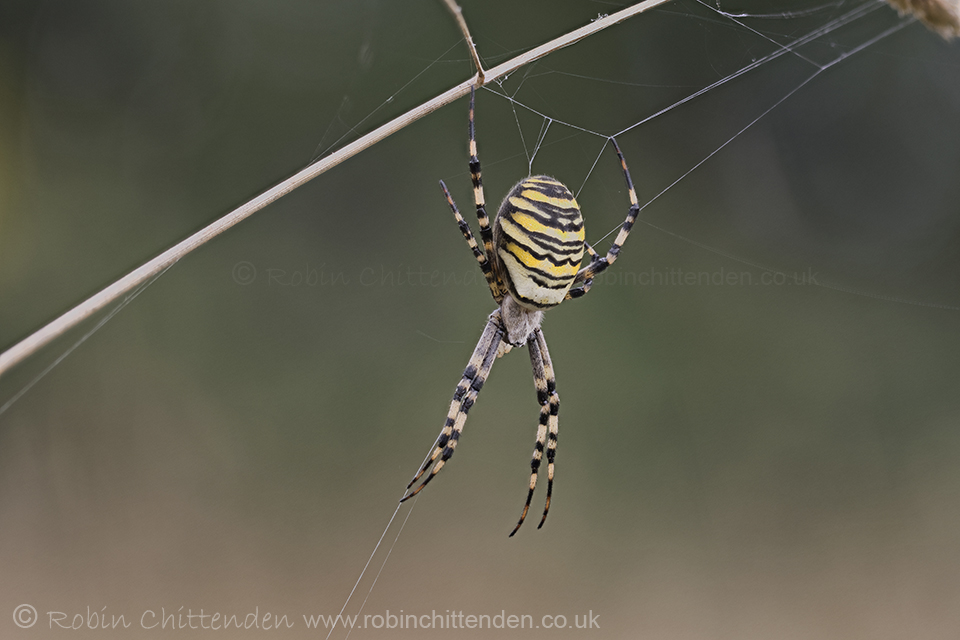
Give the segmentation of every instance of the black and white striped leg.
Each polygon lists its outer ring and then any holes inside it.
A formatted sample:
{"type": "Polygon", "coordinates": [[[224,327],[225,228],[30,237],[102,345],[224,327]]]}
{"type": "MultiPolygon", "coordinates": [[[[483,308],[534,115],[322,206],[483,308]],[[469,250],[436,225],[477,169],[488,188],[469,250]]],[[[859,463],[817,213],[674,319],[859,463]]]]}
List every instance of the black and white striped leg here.
{"type": "Polygon", "coordinates": [[[444,182],[441,180],[440,185],[447,201],[452,211],[460,229],[480,268],[484,275],[493,296],[496,300],[500,288],[496,284],[490,261],[480,248],[467,221],[463,218],[456,205],[444,182]]]}
{"type": "Polygon", "coordinates": [[[553,366],[542,330],[538,328],[535,333],[543,360],[547,388],[549,411],[547,449],[547,492],[544,510],[538,529],[542,527],[547,517],[551,503],[555,469],[555,458],[557,446],[559,422],[558,417],[560,402],[556,389],[556,380],[553,366]]]}
{"type": "Polygon", "coordinates": [[[625,179],[631,205],[626,218],[606,256],[601,257],[590,248],[591,259],[587,266],[579,271],[570,290],[567,294],[565,299],[571,299],[583,296],[590,290],[594,277],[615,262],[636,220],[639,210],[638,200],[632,179],[623,156],[615,139],[609,138],[619,159],[625,179]]]}
{"type": "Polygon", "coordinates": [[[535,445],[531,461],[531,472],[527,497],[520,517],[515,527],[510,534],[511,538],[518,530],[523,523],[527,515],[535,489],[546,443],[550,410],[549,405],[549,397],[543,360],[539,346],[535,336],[531,336],[527,343],[532,367],[538,402],[541,407],[535,445]]]}
{"type": "MultiPolygon", "coordinates": [[[[583,296],[589,291],[593,283],[593,278],[585,279],[587,275],[591,273],[587,267],[579,271],[570,289],[566,294],[565,299],[575,299],[583,296]]],[[[590,257],[590,261],[587,266],[592,265],[597,261],[601,259],[600,257],[589,243],[584,242],[585,248],[590,257]]]]}
{"type": "Polygon", "coordinates": [[[590,257],[591,257],[591,261],[598,260],[600,257],[589,243],[585,241],[584,244],[585,249],[590,257]]]}
{"type": "Polygon", "coordinates": [[[400,500],[402,502],[416,495],[433,479],[454,453],[468,414],[489,374],[497,355],[504,332],[499,309],[490,315],[486,326],[453,396],[445,423],[431,454],[407,486],[408,493],[400,500]],[[435,461],[432,471],[414,491],[408,491],[435,461]]]}
{"type": "Polygon", "coordinates": [[[548,468],[548,487],[544,513],[538,528],[542,527],[549,510],[554,474],[554,462],[557,443],[559,398],[556,392],[555,379],[545,340],[541,330],[537,329],[528,342],[528,346],[537,394],[538,402],[541,406],[540,416],[535,445],[531,461],[531,473],[527,497],[518,523],[510,534],[511,538],[516,533],[526,518],[537,483],[539,472],[545,448],[547,452],[548,468]]]}
{"type": "MultiPolygon", "coordinates": [[[[493,263],[494,259],[493,236],[489,217],[485,209],[485,200],[482,180],[481,167],[478,155],[475,133],[475,88],[471,87],[468,129],[469,145],[469,168],[473,185],[480,235],[486,257],[493,263]]],[[[503,301],[504,292],[495,276],[492,287],[493,295],[498,304],[503,301]]]]}

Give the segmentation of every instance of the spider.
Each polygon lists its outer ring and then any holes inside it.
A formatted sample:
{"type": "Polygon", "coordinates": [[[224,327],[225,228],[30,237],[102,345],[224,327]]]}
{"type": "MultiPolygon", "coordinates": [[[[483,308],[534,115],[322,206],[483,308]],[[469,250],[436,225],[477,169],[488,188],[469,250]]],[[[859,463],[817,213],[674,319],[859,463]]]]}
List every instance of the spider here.
{"type": "Polygon", "coordinates": [[[567,187],[555,179],[544,175],[531,176],[517,183],[503,200],[491,230],[485,202],[475,135],[475,88],[471,88],[468,128],[470,157],[469,164],[482,244],[481,248],[442,180],[440,186],[467,243],[476,259],[498,308],[489,315],[486,326],[456,389],[442,430],[430,454],[409,484],[402,502],[416,495],[437,475],[454,453],[468,414],[490,372],[495,360],[515,347],[528,346],[540,410],[539,423],[532,459],[528,494],[518,523],[509,535],[513,536],[523,523],[530,507],[545,448],[547,460],[547,492],[544,510],[538,529],[544,525],[551,502],[558,431],[559,397],[557,393],[553,366],[540,325],[544,311],[568,299],[580,298],[589,291],[595,278],[616,260],[639,212],[638,199],[625,161],[615,140],[610,138],[623,170],[630,199],[629,212],[606,256],[601,257],[585,240],[583,221],[576,199],[567,187]],[[432,464],[432,471],[415,490],[409,491],[432,464]],[[585,251],[591,256],[587,266],[579,269],[585,251]]]}

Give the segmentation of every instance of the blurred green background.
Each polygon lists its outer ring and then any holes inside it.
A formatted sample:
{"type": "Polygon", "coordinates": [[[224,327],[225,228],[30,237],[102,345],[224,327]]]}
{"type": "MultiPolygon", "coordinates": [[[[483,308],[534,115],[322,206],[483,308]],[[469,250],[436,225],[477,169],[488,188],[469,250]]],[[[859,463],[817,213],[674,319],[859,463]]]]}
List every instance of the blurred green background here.
{"type": "MultiPolygon", "coordinates": [[[[356,611],[407,513],[407,522],[363,612],[565,615],[599,614],[599,630],[357,631],[351,637],[464,636],[638,638],[953,638],[960,625],[960,337],[960,51],[913,23],[828,68],[644,209],[621,259],[587,297],[549,312],[544,323],[563,401],[554,503],[546,526],[537,532],[542,487],[525,528],[508,540],[524,498],[538,413],[527,356],[521,349],[498,361],[468,423],[456,457],[410,509],[402,509],[347,613],[356,611]],[[677,272],[730,277],[734,284],[678,285],[677,272]],[[758,265],[779,271],[787,282],[763,285],[758,265]]],[[[183,259],[0,416],[0,636],[12,638],[62,637],[45,612],[124,614],[135,626],[122,632],[74,631],[69,637],[157,637],[137,626],[144,610],[285,613],[297,624],[274,637],[319,637],[300,616],[339,611],[417,465],[440,429],[451,395],[493,303],[436,185],[445,179],[465,213],[471,211],[465,98],[423,119],[322,176],[183,259]],[[41,612],[37,627],[19,630],[10,614],[22,602],[41,612]]],[[[310,161],[469,77],[471,68],[454,22],[439,1],[6,2],[0,5],[0,348],[6,348],[95,291],[310,161]]],[[[621,131],[859,7],[858,19],[619,136],[642,201],[651,200],[814,73],[900,23],[896,13],[880,3],[720,3],[730,13],[764,13],[737,24],[696,3],[678,0],[562,51],[478,95],[478,141],[491,206],[522,176],[547,121],[524,106],[554,119],[531,165],[578,190],[591,242],[621,223],[628,207],[622,177],[601,136],[621,131]]],[[[618,2],[464,0],[464,11],[488,67],[619,7],[618,2]]],[[[94,325],[91,320],[0,379],[0,405],[12,397],[94,325]]],[[[180,637],[207,637],[217,632],[180,630],[180,637]]]]}

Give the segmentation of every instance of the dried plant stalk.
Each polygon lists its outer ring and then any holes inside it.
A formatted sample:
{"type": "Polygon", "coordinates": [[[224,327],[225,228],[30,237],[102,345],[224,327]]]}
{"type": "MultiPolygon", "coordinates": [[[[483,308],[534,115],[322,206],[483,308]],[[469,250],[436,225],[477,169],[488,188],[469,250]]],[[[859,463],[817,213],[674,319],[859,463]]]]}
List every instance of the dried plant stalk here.
{"type": "Polygon", "coordinates": [[[474,42],[464,17],[460,6],[453,0],[444,0],[448,8],[456,20],[460,29],[463,34],[475,66],[477,70],[477,85],[483,85],[485,81],[485,74],[474,42]]]}

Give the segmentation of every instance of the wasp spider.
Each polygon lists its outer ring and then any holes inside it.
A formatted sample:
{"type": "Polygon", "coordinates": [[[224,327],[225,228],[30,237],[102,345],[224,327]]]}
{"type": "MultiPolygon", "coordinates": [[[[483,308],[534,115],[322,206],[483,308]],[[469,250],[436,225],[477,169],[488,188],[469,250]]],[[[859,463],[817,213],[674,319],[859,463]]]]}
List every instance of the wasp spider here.
{"type": "Polygon", "coordinates": [[[568,188],[556,179],[540,175],[526,178],[512,188],[501,205],[492,229],[486,210],[475,136],[474,115],[474,92],[472,88],[468,124],[470,158],[469,163],[479,224],[482,250],[442,181],[440,185],[463,235],[485,277],[498,308],[489,317],[485,328],[453,396],[444,426],[431,453],[409,484],[402,501],[413,497],[433,479],[454,453],[467,417],[496,359],[516,347],[528,345],[540,410],[539,423],[531,464],[529,489],[520,519],[510,535],[514,535],[526,518],[536,485],[544,449],[547,457],[547,495],[540,527],[545,523],[551,501],[558,430],[559,398],[557,394],[553,367],[540,325],[544,311],[568,299],[581,297],[590,290],[594,277],[614,262],[634,223],[639,210],[637,196],[627,167],[616,141],[610,138],[620,162],[629,194],[630,206],[626,219],[606,256],[600,257],[585,240],[583,220],[577,202],[568,188]],[[432,471],[415,490],[409,491],[432,464],[432,471]],[[585,250],[591,256],[587,267],[580,268],[585,250]]]}

